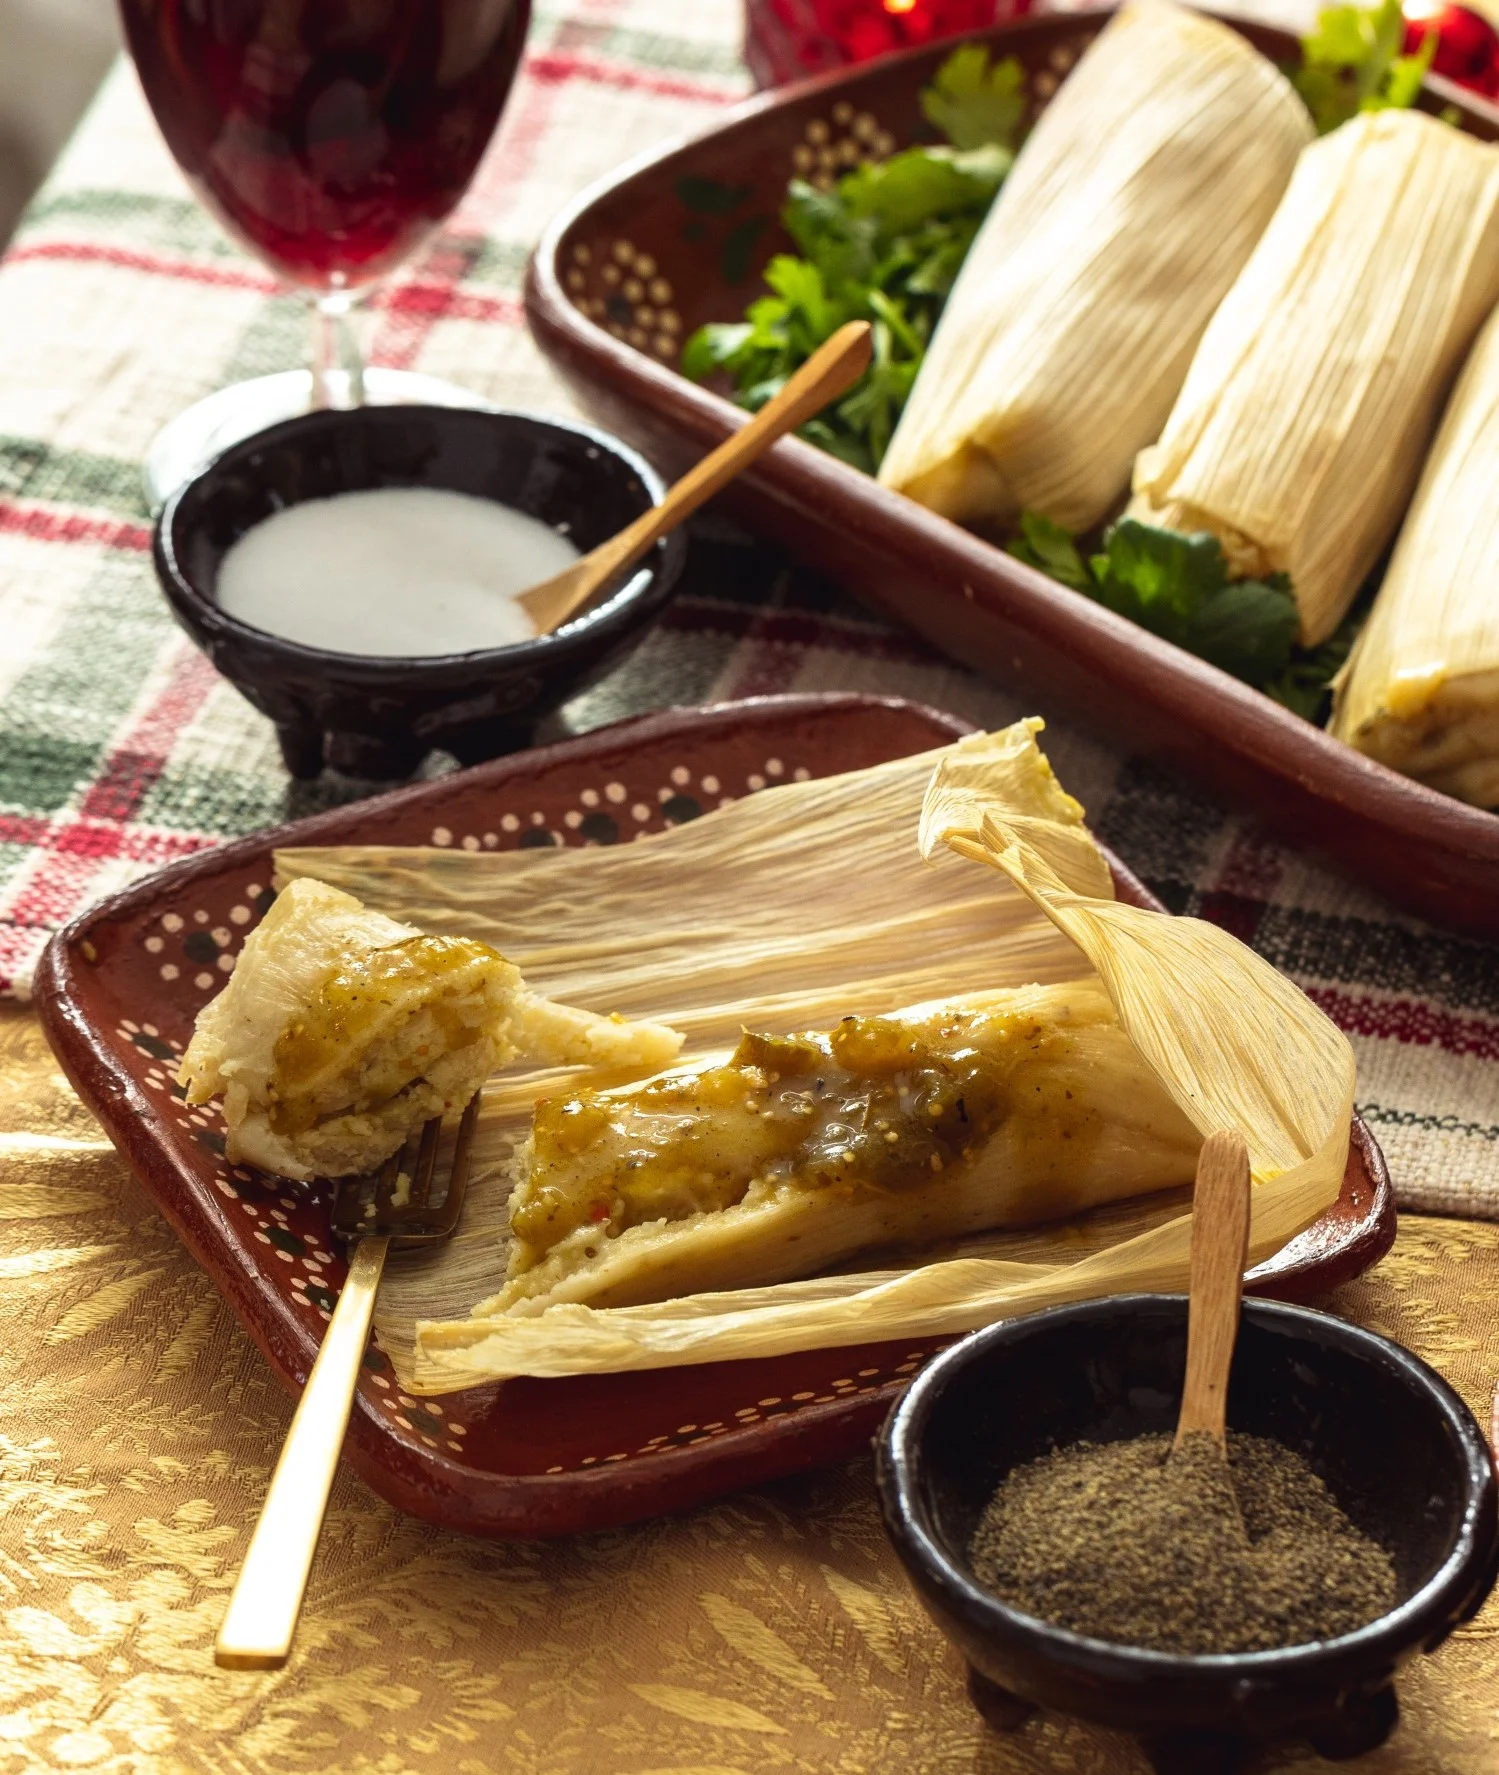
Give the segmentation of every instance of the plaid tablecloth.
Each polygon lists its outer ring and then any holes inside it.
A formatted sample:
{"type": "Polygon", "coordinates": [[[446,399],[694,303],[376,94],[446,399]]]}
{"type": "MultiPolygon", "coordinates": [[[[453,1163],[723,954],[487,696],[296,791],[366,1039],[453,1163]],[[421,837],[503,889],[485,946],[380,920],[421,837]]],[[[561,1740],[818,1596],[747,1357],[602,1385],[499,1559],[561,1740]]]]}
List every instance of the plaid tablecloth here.
{"type": "MultiPolygon", "coordinates": [[[[137,464],[159,424],[223,382],[300,361],[303,307],[228,243],[190,197],[160,142],[128,66],[115,70],[0,266],[0,985],[22,997],[47,934],[89,900],[181,854],[367,789],[351,782],[289,783],[269,727],[175,630],[152,577],[137,464]]],[[[1404,1203],[1499,1218],[1499,951],[1431,931],[1267,842],[1176,781],[1085,742],[1052,716],[1049,747],[1101,833],[1174,909],[1220,919],[1299,981],[1349,1031],[1359,1052],[1361,1105],[1385,1147],[1404,1203]]],[[[565,411],[570,404],[525,333],[518,294],[525,253],[562,199],[636,151],[701,126],[745,91],[738,0],[556,0],[539,7],[525,65],[498,138],[470,193],[433,248],[380,298],[367,320],[371,360],[451,377],[506,405],[565,411]]],[[[559,728],[582,729],[647,707],[785,690],[857,688],[904,694],[991,724],[1028,711],[766,550],[709,522],[698,528],[684,588],[668,616],[624,668],[563,712],[559,728]]]]}

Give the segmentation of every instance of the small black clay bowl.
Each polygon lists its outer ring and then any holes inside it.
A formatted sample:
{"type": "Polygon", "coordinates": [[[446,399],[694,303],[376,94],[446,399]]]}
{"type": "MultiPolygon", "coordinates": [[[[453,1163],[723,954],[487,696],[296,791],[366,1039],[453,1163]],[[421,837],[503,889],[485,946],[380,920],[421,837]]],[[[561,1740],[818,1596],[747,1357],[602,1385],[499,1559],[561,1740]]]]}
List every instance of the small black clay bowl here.
{"type": "Polygon", "coordinates": [[[285,762],[295,776],[315,776],[326,762],[353,774],[384,779],[410,773],[430,749],[442,746],[468,764],[527,743],[535,723],[604,672],[636,644],[671,592],[686,546],[680,531],[661,540],[635,573],[550,634],[509,646],[427,658],[385,658],[319,649],[279,638],[227,615],[215,601],[217,574],[226,552],[248,529],[287,505],[350,491],[386,487],[433,487],[494,499],[559,529],[585,553],[661,500],[663,485],[649,463],[616,439],[581,425],[519,413],[426,406],[396,406],[310,413],[275,426],[234,445],[169,499],[157,519],[154,546],[156,570],[177,618],[225,676],[276,724],[285,762]]]}
{"type": "Polygon", "coordinates": [[[1246,1300],[1228,1391],[1229,1428],[1274,1438],[1304,1455],[1357,1526],[1384,1545],[1395,1559],[1401,1600],[1392,1611],[1360,1630],[1330,1641],[1252,1654],[1183,1657],[1105,1643],[1051,1626],[998,1600],[974,1578],[967,1550],[984,1506],[1008,1471],[1056,1446],[1173,1431],[1181,1393],[1186,1341],[1186,1297],[1133,1295],[1069,1305],[1000,1324],[954,1344],[921,1373],[888,1418],[877,1447],[878,1485],[887,1531],[927,1610],[970,1665],[970,1693],[992,1722],[1012,1725],[1034,1706],[1142,1734],[1159,1767],[1231,1766],[1233,1741],[1306,1738],[1326,1755],[1353,1755],[1382,1740],[1397,1718],[1392,1676],[1403,1659],[1433,1648],[1480,1606],[1494,1584],[1499,1543],[1494,1475],[1481,1431],[1454,1391],[1420,1360],[1385,1339],[1308,1308],[1246,1300]],[[1202,1759],[1204,1737],[1212,1738],[1227,1759],[1215,1765],[1202,1759]]]}

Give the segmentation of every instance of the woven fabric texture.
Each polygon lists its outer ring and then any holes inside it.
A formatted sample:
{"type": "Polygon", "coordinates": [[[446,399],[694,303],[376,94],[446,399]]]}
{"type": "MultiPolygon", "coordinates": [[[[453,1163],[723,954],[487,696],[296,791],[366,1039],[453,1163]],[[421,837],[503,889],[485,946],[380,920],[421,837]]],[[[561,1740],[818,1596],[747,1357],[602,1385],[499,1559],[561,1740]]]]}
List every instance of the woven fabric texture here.
{"type": "MultiPolygon", "coordinates": [[[[367,790],[367,784],[289,782],[269,727],[175,630],[153,580],[137,465],[160,424],[224,382],[299,362],[306,317],[260,266],[234,249],[192,199],[159,139],[129,67],[116,68],[0,267],[0,990],[23,997],[48,934],[92,899],[177,856],[367,790]]],[[[1295,978],[1348,1030],[1359,1052],[1361,1106],[1386,1150],[1403,1203],[1499,1219],[1499,951],[1430,930],[1277,847],[1159,770],[1111,755],[1067,729],[1064,711],[1046,709],[1049,748],[1101,834],[1174,909],[1220,920],[1295,978]]],[[[505,405],[567,412],[570,403],[525,332],[518,293],[526,252],[560,201],[636,152],[708,123],[749,85],[737,52],[741,12],[736,0],[576,0],[539,7],[524,68],[498,137],[466,199],[429,251],[376,300],[365,324],[371,361],[450,377],[505,405]]],[[[779,691],[853,688],[905,695],[993,724],[1030,711],[753,542],[701,524],[682,591],[666,618],[616,674],[561,712],[557,731],[580,730],[645,708],[779,691]]]]}

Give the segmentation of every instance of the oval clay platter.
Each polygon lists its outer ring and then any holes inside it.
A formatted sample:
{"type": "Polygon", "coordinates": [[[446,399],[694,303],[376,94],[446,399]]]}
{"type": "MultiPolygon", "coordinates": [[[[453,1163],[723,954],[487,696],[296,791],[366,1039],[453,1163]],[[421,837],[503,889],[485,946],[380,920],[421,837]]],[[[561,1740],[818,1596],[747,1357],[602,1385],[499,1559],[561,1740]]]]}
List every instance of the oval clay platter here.
{"type": "MultiPolygon", "coordinates": [[[[37,1005],[46,1034],[67,1074],[290,1392],[304,1386],[345,1272],[323,1199],[225,1162],[217,1113],[187,1108],[172,1078],[198,1009],[219,989],[269,890],[274,849],[303,844],[394,843],[493,849],[619,841],[678,822],[779,779],[836,774],[941,745],[971,730],[954,719],[902,701],[833,696],[776,698],[652,715],[254,836],[172,866],[88,911],[53,940],[37,977],[37,1005]]],[[[599,1529],[690,1505],[742,1486],[859,1452],[908,1378],[945,1340],[919,1340],[657,1371],[488,1385],[432,1400],[403,1395],[385,1353],[370,1346],[345,1443],[349,1460],[376,1492],[415,1515],[473,1533],[521,1537],[599,1529]]],[[[1357,1117],[1341,1196],[1325,1216],[1250,1277],[1254,1292],[1300,1300],[1348,1279],[1381,1258],[1394,1238],[1394,1204],[1382,1154],[1357,1117]]],[[[1156,907],[1144,887],[1114,863],[1120,898],[1156,907]]]]}
{"type": "MultiPolygon", "coordinates": [[[[1039,713],[1085,722],[1108,739],[1195,777],[1221,798],[1257,813],[1274,831],[1427,918],[1474,934],[1499,936],[1499,815],[1461,803],[1386,769],[1234,678],[1069,589],[798,438],[779,442],[721,495],[726,509],[961,662],[1020,692],[1039,713]]],[[[827,179],[852,164],[929,137],[918,96],[952,46],[951,40],[764,94],[736,107],[706,133],[623,168],[561,210],[542,237],[529,268],[525,303],[532,332],[588,410],[674,475],[733,432],[747,416],[720,393],[686,380],[677,367],[682,343],[702,322],[740,320],[771,254],[794,249],[777,220],[790,176],[827,179]]],[[[1112,10],[1043,14],[978,33],[974,40],[1022,63],[1033,112],[1040,111],[1112,10]]],[[[1447,82],[1429,78],[1421,102],[1487,141],[1499,136],[1499,110],[1447,82]]],[[[1286,32],[1228,17],[1227,21],[1280,65],[1299,61],[1299,41],[1286,32]]]]}

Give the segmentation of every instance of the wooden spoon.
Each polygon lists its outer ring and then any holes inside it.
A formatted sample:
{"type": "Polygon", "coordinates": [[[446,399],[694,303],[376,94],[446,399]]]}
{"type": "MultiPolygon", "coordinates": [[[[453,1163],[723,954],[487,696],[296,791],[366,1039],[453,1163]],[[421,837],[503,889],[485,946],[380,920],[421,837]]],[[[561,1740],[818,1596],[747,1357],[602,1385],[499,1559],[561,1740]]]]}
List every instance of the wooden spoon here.
{"type": "Polygon", "coordinates": [[[543,635],[557,627],[608,582],[641,559],[658,538],[677,526],[784,434],[795,429],[852,386],[867,369],[873,355],[869,323],[855,320],[842,326],[788,380],[783,388],[729,438],[670,488],[661,503],[556,576],[521,593],[517,600],[543,635]]]}
{"type": "Polygon", "coordinates": [[[1186,1436],[1206,1432],[1226,1454],[1226,1399],[1230,1367],[1236,1339],[1249,1234],[1251,1177],[1247,1143],[1238,1131],[1222,1130],[1209,1135],[1201,1148],[1194,1185],[1190,1255],[1190,1288],[1187,1358],[1184,1390],[1173,1447],[1180,1448],[1186,1436]]]}

